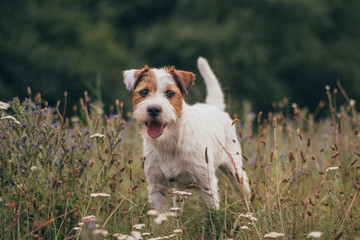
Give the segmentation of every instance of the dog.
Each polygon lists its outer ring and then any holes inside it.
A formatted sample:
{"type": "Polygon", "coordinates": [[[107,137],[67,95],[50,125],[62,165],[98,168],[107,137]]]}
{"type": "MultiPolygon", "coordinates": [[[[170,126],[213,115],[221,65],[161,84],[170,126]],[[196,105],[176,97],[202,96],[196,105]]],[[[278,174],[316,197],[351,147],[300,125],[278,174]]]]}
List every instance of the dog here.
{"type": "Polygon", "coordinates": [[[219,210],[218,178],[214,172],[219,168],[233,183],[240,190],[249,198],[250,190],[247,174],[242,167],[241,147],[237,139],[236,130],[232,120],[229,115],[225,112],[224,95],[220,85],[206,59],[198,57],[198,67],[206,85],[207,93],[205,104],[198,103],[191,106],[186,103],[184,99],[195,80],[195,74],[187,71],[178,70],[173,67],[155,68],[145,67],[141,69],[127,70],[123,72],[124,82],[128,91],[132,94],[134,110],[133,117],[138,123],[143,140],[143,148],[145,160],[144,170],[148,183],[149,201],[154,209],[160,212],[166,212],[169,208],[166,197],[169,188],[184,189],[190,185],[198,187],[200,198],[209,206],[219,210]]]}

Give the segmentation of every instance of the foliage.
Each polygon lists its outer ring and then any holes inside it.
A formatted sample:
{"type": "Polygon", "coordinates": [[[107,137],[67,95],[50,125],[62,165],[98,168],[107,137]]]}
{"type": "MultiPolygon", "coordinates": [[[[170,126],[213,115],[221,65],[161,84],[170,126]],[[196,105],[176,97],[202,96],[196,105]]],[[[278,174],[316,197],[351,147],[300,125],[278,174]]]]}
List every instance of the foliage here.
{"type": "MultiPolygon", "coordinates": [[[[59,93],[68,90],[70,107],[77,102],[77,97],[86,87],[91,95],[101,99],[106,105],[106,112],[113,99],[127,94],[122,82],[122,71],[129,68],[138,68],[146,64],[156,67],[174,65],[181,69],[197,72],[195,59],[200,55],[208,58],[228,94],[232,94],[232,102],[239,105],[245,99],[250,100],[257,110],[268,110],[271,105],[270,96],[272,101],[278,101],[285,97],[291,102],[314,109],[326,96],[317,92],[326,84],[333,85],[339,78],[352,96],[359,96],[359,32],[360,16],[357,11],[360,3],[355,0],[343,2],[328,0],[313,1],[309,0],[250,1],[182,0],[135,1],[113,0],[106,1],[92,0],[77,2],[66,0],[47,1],[43,0],[17,0],[0,2],[0,95],[7,99],[15,95],[25,98],[24,86],[32,86],[34,91],[43,93],[53,106],[60,97],[59,93]],[[95,92],[97,81],[101,81],[101,95],[95,92]]],[[[203,95],[195,90],[196,96],[189,96],[192,101],[199,99],[203,95]]],[[[130,109],[130,99],[124,98],[125,109],[130,109]]],[[[203,82],[198,80],[197,84],[201,89],[203,82]]]]}
{"type": "Polygon", "coordinates": [[[160,237],[172,237],[178,239],[263,239],[266,233],[275,232],[283,233],[285,238],[304,239],[310,232],[321,231],[325,239],[343,238],[348,239],[358,236],[360,216],[359,194],[360,186],[359,169],[360,143],[358,130],[359,120],[353,101],[338,108],[335,104],[336,96],[328,90],[331,118],[315,122],[313,114],[296,106],[289,107],[287,102],[283,102],[283,115],[278,113],[263,115],[250,112],[251,106],[247,102],[237,124],[243,150],[244,166],[250,179],[252,194],[248,200],[238,196],[226,177],[220,177],[221,207],[218,211],[206,208],[194,195],[188,196],[189,192],[195,194],[197,189],[188,189],[183,193],[175,193],[169,188],[169,196],[179,194],[181,201],[180,209],[174,209],[175,214],[152,216],[147,200],[146,181],[143,175],[142,165],[145,159],[141,154],[141,141],[135,124],[122,120],[122,104],[117,100],[112,115],[106,116],[96,103],[90,102],[86,92],[76,115],[68,123],[60,112],[60,105],[53,109],[42,103],[38,96],[20,101],[17,97],[9,102],[10,108],[2,111],[0,123],[0,222],[0,239],[50,239],[111,238],[116,233],[118,239],[126,238],[123,234],[135,236],[146,233],[151,235],[141,235],[145,239],[160,237]]]}

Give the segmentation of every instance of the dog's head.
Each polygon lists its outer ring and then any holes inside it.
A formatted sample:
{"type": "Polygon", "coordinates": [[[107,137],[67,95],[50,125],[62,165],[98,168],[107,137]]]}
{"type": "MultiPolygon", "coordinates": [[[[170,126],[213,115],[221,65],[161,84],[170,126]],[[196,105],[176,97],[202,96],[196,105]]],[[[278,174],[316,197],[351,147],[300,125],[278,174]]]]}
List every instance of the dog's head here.
{"type": "Polygon", "coordinates": [[[143,133],[147,132],[147,135],[153,138],[159,138],[161,135],[166,136],[165,132],[168,126],[174,125],[182,115],[182,112],[184,97],[187,93],[189,89],[193,84],[196,76],[193,73],[184,71],[177,70],[173,67],[157,69],[146,67],[136,70],[128,70],[124,71],[124,82],[129,92],[133,93],[133,101],[134,109],[133,116],[141,126],[143,133]]]}

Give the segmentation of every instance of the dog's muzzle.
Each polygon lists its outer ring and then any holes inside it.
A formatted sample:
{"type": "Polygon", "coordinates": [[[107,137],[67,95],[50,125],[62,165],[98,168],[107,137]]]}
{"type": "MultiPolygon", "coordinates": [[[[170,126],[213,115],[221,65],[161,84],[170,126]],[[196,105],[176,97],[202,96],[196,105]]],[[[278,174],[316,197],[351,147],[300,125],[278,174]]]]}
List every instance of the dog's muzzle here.
{"type": "Polygon", "coordinates": [[[148,122],[147,120],[145,123],[147,130],[148,135],[153,138],[157,138],[162,135],[164,129],[166,125],[167,124],[164,124],[160,121],[157,120],[157,118],[161,113],[161,107],[157,106],[149,106],[147,110],[148,112],[149,117],[150,117],[153,119],[148,122]]]}

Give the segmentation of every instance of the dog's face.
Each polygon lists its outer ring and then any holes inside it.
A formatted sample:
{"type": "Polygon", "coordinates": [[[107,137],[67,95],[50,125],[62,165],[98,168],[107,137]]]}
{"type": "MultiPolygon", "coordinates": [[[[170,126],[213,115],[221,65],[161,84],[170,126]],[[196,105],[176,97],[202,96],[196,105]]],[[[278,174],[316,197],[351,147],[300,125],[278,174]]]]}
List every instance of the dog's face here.
{"type": "Polygon", "coordinates": [[[134,109],[133,116],[141,126],[142,132],[145,136],[147,135],[155,140],[161,136],[165,137],[169,127],[176,123],[178,119],[182,116],[183,100],[189,89],[193,84],[195,77],[194,73],[177,70],[174,68],[151,69],[146,66],[144,68],[136,70],[130,70],[124,71],[124,81],[127,89],[133,93],[133,101],[134,109]]]}

